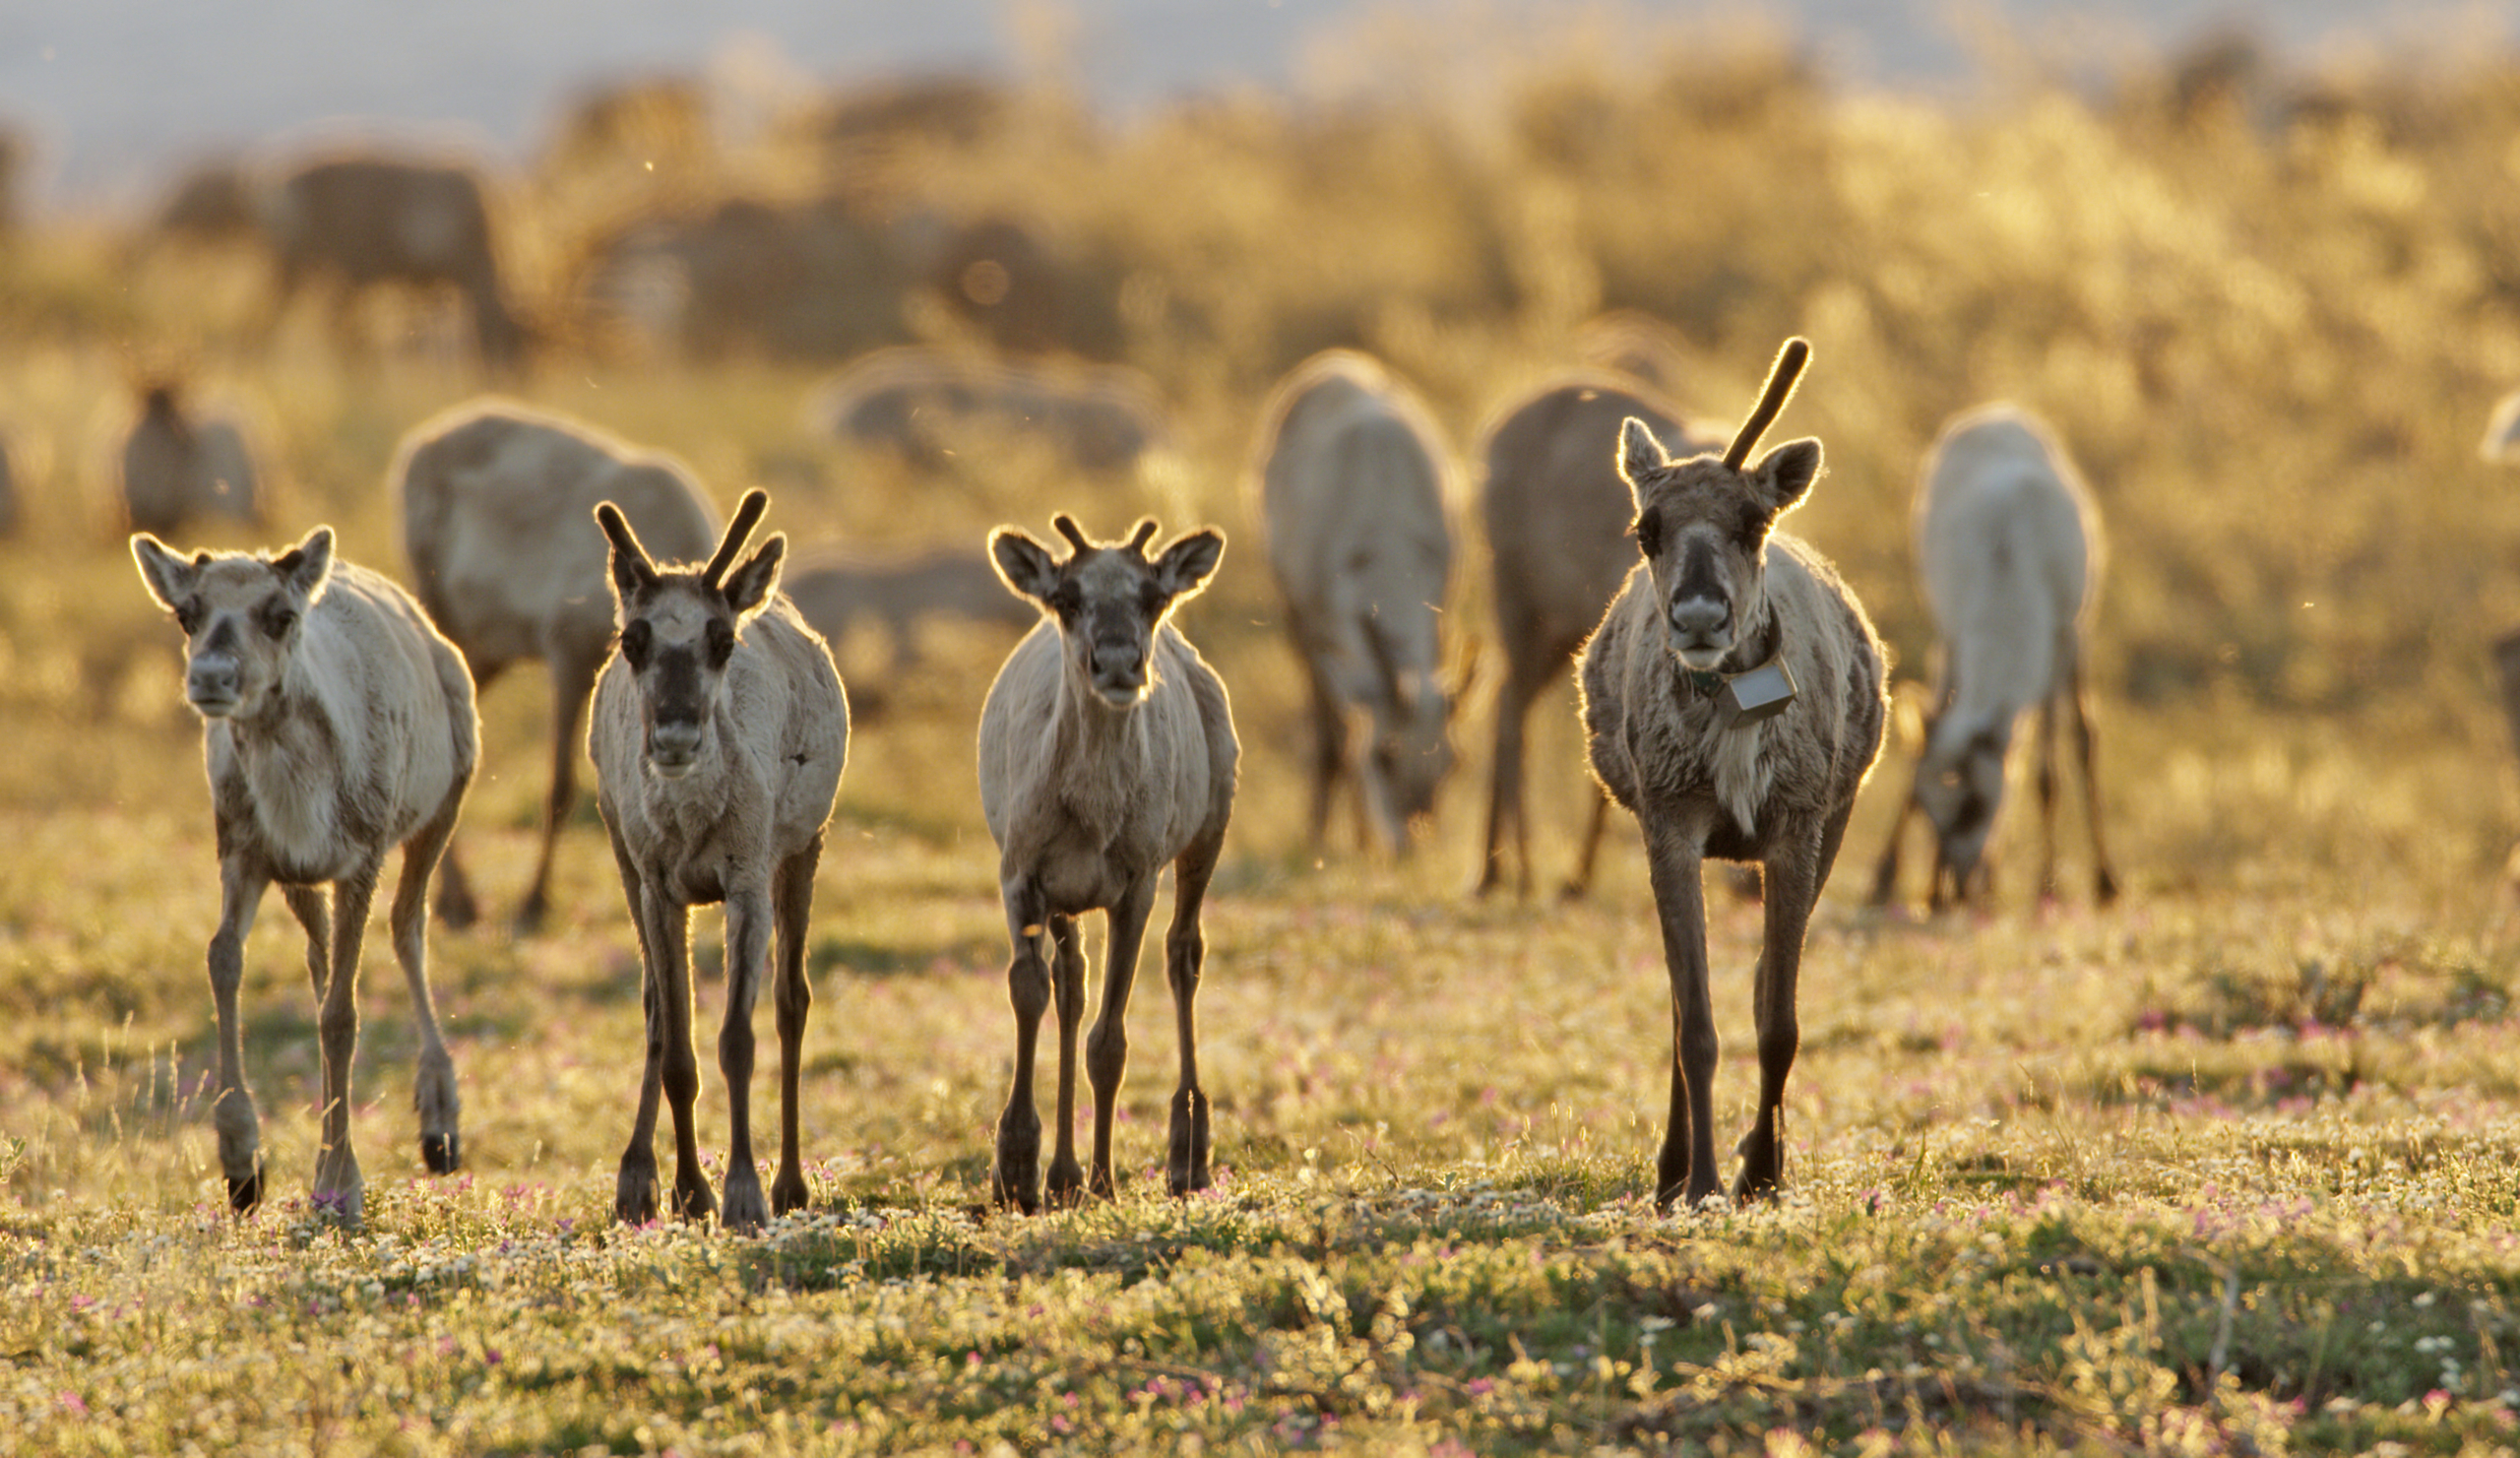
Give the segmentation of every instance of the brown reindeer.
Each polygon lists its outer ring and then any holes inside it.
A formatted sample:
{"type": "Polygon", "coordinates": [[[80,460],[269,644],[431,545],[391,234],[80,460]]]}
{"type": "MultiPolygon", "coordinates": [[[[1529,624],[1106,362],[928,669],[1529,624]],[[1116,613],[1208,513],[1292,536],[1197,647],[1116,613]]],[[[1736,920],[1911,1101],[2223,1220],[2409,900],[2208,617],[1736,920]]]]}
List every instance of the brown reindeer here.
{"type": "Polygon", "coordinates": [[[690,906],[724,904],[726,1001],[718,1053],[729,1104],[730,1139],[722,1221],[726,1229],[747,1232],[807,1203],[798,1130],[803,1035],[811,997],[804,957],[814,877],[843,769],[850,729],[846,694],[824,644],[776,591],[787,539],[776,534],[737,565],[769,499],[757,489],[746,495],[712,558],[700,568],[657,565],[612,502],[595,508],[611,549],[610,576],[618,613],[617,651],[595,689],[590,746],[598,772],[599,798],[642,952],[648,1049],[635,1127],[619,1168],[615,1211],[622,1221],[645,1222],[659,1213],[654,1134],[660,1093],[671,1107],[677,1157],[672,1209],[686,1219],[705,1219],[716,1204],[699,1163],[693,1111],[698,1088],[687,944],[690,906]],[[782,1154],[766,1201],[750,1139],[753,1006],[770,957],[774,925],[778,947],[774,998],[782,1059],[782,1154]]]}
{"type": "Polygon", "coordinates": [[[460,1164],[456,1073],[435,1022],[425,970],[427,886],[477,761],[472,686],[458,652],[432,629],[416,602],[384,577],[334,558],[332,529],[320,528],[282,554],[177,553],[144,532],[130,541],[144,583],[187,634],[186,698],[203,720],[220,864],[222,914],[207,954],[220,1042],[215,1122],[231,1205],[250,1211],[264,1195],[258,1113],[244,1078],[239,993],[245,942],[266,890],[275,880],[307,937],[307,966],[321,1005],[322,1133],[312,1196],[319,1212],[352,1225],[362,1217],[363,1179],[350,1140],[351,1079],[359,1020],[356,988],[368,914],[388,851],[404,851],[390,919],[393,946],[408,983],[421,1043],[415,1096],[426,1168],[444,1173],[460,1164]]]}
{"type": "MultiPolygon", "coordinates": [[[[1640,418],[1668,442],[1686,441],[1675,412],[1603,374],[1563,380],[1521,401],[1486,430],[1481,454],[1486,470],[1480,502],[1489,545],[1496,631],[1506,669],[1496,701],[1489,805],[1478,893],[1483,895],[1503,884],[1508,844],[1514,856],[1516,891],[1528,895],[1533,873],[1524,801],[1525,736],[1533,704],[1562,675],[1635,562],[1626,533],[1633,502],[1603,443],[1614,439],[1624,418],[1640,418]]],[[[1609,804],[1597,798],[1567,895],[1580,895],[1591,881],[1609,804]]]]}
{"type": "Polygon", "coordinates": [[[1176,1016],[1180,1076],[1170,1104],[1167,1188],[1175,1195],[1210,1186],[1208,1102],[1196,1075],[1194,1003],[1205,955],[1199,916],[1232,809],[1238,752],[1225,686],[1169,619],[1175,605],[1200,590],[1217,567],[1226,542],[1214,528],[1186,534],[1150,558],[1157,523],[1144,519],[1127,541],[1097,545],[1064,514],[1053,523],[1074,549],[1063,561],[1025,533],[1004,526],[990,536],[990,553],[1009,587],[1043,610],[1040,624],[1012,652],[989,690],[978,729],[978,769],[984,815],[1000,851],[1000,888],[1014,953],[1008,975],[1017,1027],[1013,1087],[998,1125],[991,1190],[996,1202],[1037,1210],[1040,1124],[1032,1090],[1040,1019],[1055,1000],[1059,1029],[1056,1146],[1046,1184],[1053,1203],[1114,1192],[1109,1140],[1128,1049],[1123,1023],[1161,870],[1175,867],[1175,910],[1166,940],[1166,965],[1176,1016]],[[1077,1035],[1084,1004],[1084,959],[1076,918],[1102,909],[1108,928],[1102,1008],[1084,1047],[1095,1104],[1091,1174],[1079,1168],[1073,1142],[1077,1035]]]}
{"type": "Polygon", "coordinates": [[[1783,1176],[1783,1091],[1796,1048],[1796,986],[1807,919],[1838,853],[1856,795],[1878,750],[1886,712],[1883,654],[1864,612],[1829,565],[1807,545],[1773,531],[1777,518],[1799,502],[1821,470],[1820,442],[1796,439],[1745,464],[1794,386],[1808,346],[1789,340],[1755,411],[1724,455],[1672,460],[1641,419],[1622,423],[1616,457],[1637,508],[1632,532],[1642,558],[1581,656],[1580,676],[1591,765],[1606,792],[1635,815],[1644,838],[1667,961],[1674,1028],[1670,1122],[1657,1166],[1656,1203],[1698,1202],[1718,1192],[1711,1098],[1718,1046],[1710,1000],[1701,867],[1705,856],[1759,863],[1765,881],[1765,935],[1754,989],[1761,1074],[1757,1117],[1745,1139],[1734,1200],[1770,1193],[1783,1176]]]}
{"type": "Polygon", "coordinates": [[[260,203],[264,232],[274,255],[279,298],[274,315],[282,314],[300,290],[323,277],[338,282],[337,310],[356,291],[381,284],[452,286],[463,294],[471,313],[477,349],[484,364],[508,368],[523,361],[527,333],[509,308],[494,254],[489,218],[480,182],[464,166],[377,157],[346,157],[316,160],[289,174],[260,203]]]}

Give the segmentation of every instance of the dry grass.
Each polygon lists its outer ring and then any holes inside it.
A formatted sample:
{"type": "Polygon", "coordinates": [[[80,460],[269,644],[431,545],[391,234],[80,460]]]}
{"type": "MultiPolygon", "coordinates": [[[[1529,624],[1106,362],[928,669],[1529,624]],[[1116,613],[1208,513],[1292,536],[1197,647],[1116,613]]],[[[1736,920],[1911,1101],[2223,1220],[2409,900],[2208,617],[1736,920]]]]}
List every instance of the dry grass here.
{"type": "MultiPolygon", "coordinates": [[[[1302,849],[1298,686],[1247,549],[1188,618],[1233,689],[1247,772],[1211,917],[1203,1076],[1217,1100],[1221,1191],[1168,1203],[1154,1172],[1171,1053],[1160,983],[1141,983],[1116,1205],[1020,1222],[976,1213],[1009,1059],[1003,935],[969,746],[996,644],[958,637],[858,734],[819,890],[806,1121],[817,1205],[757,1242],[607,1224],[640,1040],[635,949],[590,809],[564,843],[548,935],[438,935],[435,974],[467,1099],[466,1176],[419,1178],[404,1110],[410,1040],[390,976],[366,997],[357,1120],[372,1182],[363,1233],[311,1223],[313,1015],[284,917],[263,919],[244,996],[277,1197],[250,1222],[225,1216],[201,1089],[211,1050],[201,953],[216,914],[208,807],[170,653],[115,532],[103,469],[134,365],[172,351],[257,413],[281,470],[278,539],[329,519],[352,558],[399,567],[381,473],[401,430],[477,387],[422,309],[414,346],[346,361],[303,319],[263,339],[255,277],[230,259],[125,261],[109,229],[62,224],[0,250],[0,412],[33,525],[0,555],[0,1004],[1,1424],[40,1451],[1040,1451],[1333,1446],[1396,1452],[1934,1448],[2222,1451],[2508,1446],[2520,1327],[2520,1068],[2510,1056],[2520,951],[2500,878],[2514,795],[2484,645],[2519,614],[2520,495],[2473,454],[2489,403],[2520,374],[2518,72],[2496,65],[2363,88],[2289,120],[2032,87],[1971,110],[1831,97],[1775,48],[1747,42],[1630,61],[1529,57],[1476,109],[1191,104],[1114,132],[1044,123],[901,170],[893,183],[943,209],[1022,215],[1117,284],[1127,352],[1176,404],[1178,447],[1139,481],[1071,481],[1014,443],[927,479],[801,434],[807,365],[552,361],[520,392],[686,456],[722,498],[766,479],[791,535],[877,543],[961,539],[1064,506],[1107,534],[1144,509],[1244,529],[1235,477],[1261,394],[1314,347],[1370,347],[1424,386],[1456,435],[1571,352],[1580,322],[1606,306],[1646,308],[1676,326],[1694,408],[1728,418],[1787,330],[1811,336],[1817,362],[1784,428],[1823,437],[1833,469],[1794,526],[1838,557],[1917,676],[1928,644],[1907,566],[1905,504],[1914,460],[1947,412],[2003,394],[2049,415],[2093,475],[2113,544],[2098,638],[2111,829],[2130,894],[2112,911],[2029,901],[2027,795],[2009,812],[2010,873],[1991,915],[1927,921],[1861,911],[1842,870],[1806,958],[1786,1200],[1657,1220],[1646,1197],[1669,1046],[1659,953],[1640,862],[1622,834],[1587,905],[1467,903],[1487,710],[1473,695],[1466,759],[1431,854],[1397,868],[1302,849]]],[[[466,821],[476,881],[504,905],[527,873],[541,777],[542,689],[519,678],[486,697],[486,767],[466,821]]],[[[1746,1118],[1753,909],[1717,905],[1721,1127],[1746,1118]]],[[[1565,703],[1535,721],[1544,869],[1562,865],[1584,805],[1565,703]]],[[[588,219],[525,196],[541,301],[588,219]]],[[[1852,863],[1876,853],[1905,765],[1895,747],[1849,839],[1852,863]]],[[[803,161],[730,158],[727,175],[797,181],[803,161]]],[[[722,1147],[724,1105],[710,1069],[701,1123],[722,1147]]]]}

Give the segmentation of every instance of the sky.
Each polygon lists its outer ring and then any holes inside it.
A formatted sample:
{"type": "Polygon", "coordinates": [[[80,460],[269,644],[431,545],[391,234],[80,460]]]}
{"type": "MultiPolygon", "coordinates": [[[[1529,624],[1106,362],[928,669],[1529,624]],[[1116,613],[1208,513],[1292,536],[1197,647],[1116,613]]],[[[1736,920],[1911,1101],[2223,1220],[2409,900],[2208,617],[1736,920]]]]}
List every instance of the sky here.
{"type": "MultiPolygon", "coordinates": [[[[566,95],[600,78],[711,68],[763,85],[820,85],[911,72],[975,71],[1011,76],[1055,68],[1115,114],[1218,86],[1297,87],[1335,58],[1345,36],[1422,37],[1431,51],[1466,37],[1545,31],[1588,9],[1584,0],[0,0],[0,120],[33,136],[32,195],[46,205],[131,207],[155,196],[186,161],[246,148],[284,148],[345,127],[450,140],[513,160],[540,143],[566,95]]],[[[2511,43],[2520,0],[2191,4],[2181,0],[1773,0],[1766,5],[1605,0],[1588,13],[1657,22],[1690,16],[1754,16],[1804,37],[1830,79],[1852,86],[1946,88],[1970,70],[1967,34],[1989,18],[2048,53],[2110,57],[2240,25],[2289,53],[2316,55],[2375,44],[2511,43]]]]}

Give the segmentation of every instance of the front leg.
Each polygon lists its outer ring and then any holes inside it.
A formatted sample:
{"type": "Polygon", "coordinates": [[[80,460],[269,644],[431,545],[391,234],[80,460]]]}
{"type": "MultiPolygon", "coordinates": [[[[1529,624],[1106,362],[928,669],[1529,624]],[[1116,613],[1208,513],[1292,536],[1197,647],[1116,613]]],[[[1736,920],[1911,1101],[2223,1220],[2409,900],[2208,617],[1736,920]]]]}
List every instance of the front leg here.
{"type": "MultiPolygon", "coordinates": [[[[1073,917],[1053,916],[1048,919],[1053,949],[1052,976],[1053,1004],[1058,1033],[1058,1072],[1055,1098],[1056,1121],[1053,1156],[1047,1175],[1045,1195],[1052,1206],[1069,1206],[1079,1202],[1084,1186],[1083,1173],[1076,1154],[1074,1134],[1078,1053],[1078,1031],[1082,1021],[1085,970],[1080,930],[1073,917]]],[[[1100,1128],[1105,1112],[1098,1100],[1097,1122],[1100,1128]]]]}
{"type": "Polygon", "coordinates": [[[655,1004],[650,1010],[653,1028],[662,1023],[661,1046],[652,1046],[652,1056],[659,1058],[659,1082],[673,1127],[677,1150],[672,1211],[687,1221],[703,1222],[716,1212],[716,1200],[699,1164],[695,1112],[699,1081],[692,1024],[692,1000],[688,955],[688,906],[673,897],[660,879],[643,882],[642,901],[648,923],[646,939],[655,959],[655,1004]]]}
{"type": "Polygon", "coordinates": [[[255,919],[269,878],[238,856],[221,860],[221,918],[208,950],[208,974],[213,993],[219,1045],[219,1071],[213,1117],[231,1207],[241,1214],[254,1210],[262,1200],[264,1184],[257,1110],[242,1071],[241,1023],[237,1002],[241,979],[243,946],[255,919]]]}
{"type": "Polygon", "coordinates": [[[779,953],[778,980],[773,994],[782,1055],[782,1121],[780,1165],[770,1192],[773,1215],[783,1215],[807,1206],[810,1193],[800,1166],[799,1129],[802,1040],[813,995],[804,958],[815,872],[823,843],[819,832],[807,847],[782,864],[775,901],[779,953]]]}
{"type": "Polygon", "coordinates": [[[1758,1103],[1753,1124],[1738,1145],[1742,1164],[1732,1193],[1736,1202],[1773,1195],[1783,1178],[1783,1089],[1799,1045],[1796,1000],[1799,957],[1820,875],[1816,835],[1798,835],[1770,853],[1763,866],[1766,885],[1763,949],[1757,968],[1754,992],[1760,1074],[1758,1103]]]}
{"type": "Polygon", "coordinates": [[[320,1015],[322,1065],[322,1133],[312,1199],[319,1213],[350,1227],[360,1223],[363,1213],[363,1180],[349,1131],[352,1101],[350,1082],[359,1026],[356,993],[364,931],[382,859],[373,858],[336,883],[333,950],[330,976],[320,1015]]]}
{"type": "Polygon", "coordinates": [[[1012,1086],[998,1124],[991,1186],[992,1201],[999,1206],[1014,1205],[1029,1215],[1040,1209],[1039,1169],[1040,1126],[1034,1101],[1034,1080],[1039,1025],[1051,999],[1051,977],[1040,946],[1047,930],[1042,897],[1029,877],[1011,870],[1001,875],[1001,888],[1013,951],[1008,973],[1009,991],[1016,1022],[1016,1043],[1012,1086]]]}
{"type": "Polygon", "coordinates": [[[751,1141],[749,1093],[755,1055],[754,1007],[771,944],[772,899],[766,890],[753,886],[725,897],[726,1001],[719,1044],[720,1062],[729,1108],[730,1142],[721,1218],[725,1230],[751,1234],[767,1224],[769,1212],[751,1141]]]}
{"type": "Polygon", "coordinates": [[[630,916],[640,948],[645,1057],[633,1133],[622,1157],[617,1173],[615,1218],[633,1226],[651,1223],[659,1217],[658,1173],[654,1152],[654,1132],[661,1099],[664,1028],[658,961],[650,936],[640,871],[618,833],[611,830],[613,818],[606,804],[605,821],[630,916]]]}
{"type": "Polygon", "coordinates": [[[1673,1027],[1670,1105],[1666,1137],[1659,1156],[1655,1198],[1658,1209],[1667,1209],[1676,1197],[1693,1206],[1718,1192],[1712,1135],[1712,1086],[1720,1046],[1712,1015],[1705,942],[1705,920],[1701,877],[1705,827],[1698,823],[1655,823],[1655,807],[1643,804],[1639,818],[1645,829],[1646,854],[1666,954],[1673,1027]]]}
{"type": "Polygon", "coordinates": [[[1102,1003],[1087,1044],[1088,1075],[1092,1083],[1095,1102],[1091,1174],[1093,1192],[1107,1199],[1116,1194],[1111,1156],[1111,1136],[1127,1055],[1125,1017],[1157,882],[1151,873],[1132,883],[1107,914],[1108,930],[1102,1003]]]}
{"type": "Polygon", "coordinates": [[[1179,1074],[1169,1112],[1167,1190],[1178,1197],[1212,1187],[1210,1107],[1200,1082],[1197,1062],[1196,1002],[1204,965],[1204,942],[1200,921],[1204,896],[1222,851],[1223,824],[1218,825],[1213,835],[1196,844],[1175,864],[1175,910],[1166,938],[1166,973],[1175,1011],[1179,1074]]]}

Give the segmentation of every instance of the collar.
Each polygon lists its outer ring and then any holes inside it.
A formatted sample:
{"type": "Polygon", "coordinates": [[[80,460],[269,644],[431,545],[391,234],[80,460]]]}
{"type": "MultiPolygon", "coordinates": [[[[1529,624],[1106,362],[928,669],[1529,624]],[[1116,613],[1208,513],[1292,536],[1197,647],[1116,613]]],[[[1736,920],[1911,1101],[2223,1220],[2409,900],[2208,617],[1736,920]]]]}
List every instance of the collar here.
{"type": "Polygon", "coordinates": [[[1761,635],[1766,639],[1767,654],[1751,667],[1702,670],[1681,668],[1677,676],[1689,697],[1712,700],[1718,733],[1781,715],[1797,695],[1798,688],[1785,663],[1781,630],[1772,617],[1761,635]]]}

